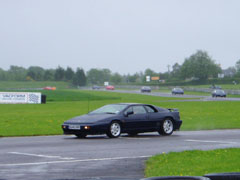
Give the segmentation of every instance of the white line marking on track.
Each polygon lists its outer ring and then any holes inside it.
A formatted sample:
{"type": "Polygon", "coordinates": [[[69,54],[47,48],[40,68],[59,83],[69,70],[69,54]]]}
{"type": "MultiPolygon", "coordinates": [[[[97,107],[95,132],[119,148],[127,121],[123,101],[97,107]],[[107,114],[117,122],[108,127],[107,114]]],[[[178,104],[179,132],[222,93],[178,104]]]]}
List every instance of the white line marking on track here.
{"type": "Polygon", "coordinates": [[[120,157],[106,158],[90,159],[75,160],[61,161],[54,161],[44,162],[28,163],[24,163],[8,164],[0,164],[0,166],[19,166],[36,165],[52,164],[63,163],[68,163],[83,162],[100,161],[106,161],[117,160],[130,159],[147,158],[152,156],[136,156],[134,157],[120,157]]]}
{"type": "Polygon", "coordinates": [[[209,143],[214,143],[227,144],[239,144],[237,142],[233,142],[223,141],[213,141],[199,140],[195,140],[189,139],[184,141],[191,142],[196,142],[209,143]]]}
{"type": "Polygon", "coordinates": [[[7,153],[20,155],[31,156],[39,157],[50,158],[55,158],[65,160],[73,160],[74,158],[63,157],[59,156],[52,156],[46,155],[34,154],[28,153],[14,152],[9,152],[7,153]]]}

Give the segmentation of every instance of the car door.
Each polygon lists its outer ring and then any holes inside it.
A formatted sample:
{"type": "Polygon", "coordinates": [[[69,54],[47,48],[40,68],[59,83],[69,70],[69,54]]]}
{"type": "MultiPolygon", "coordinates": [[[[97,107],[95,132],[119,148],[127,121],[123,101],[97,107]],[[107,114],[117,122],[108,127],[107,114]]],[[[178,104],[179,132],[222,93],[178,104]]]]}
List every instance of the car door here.
{"type": "Polygon", "coordinates": [[[144,125],[150,130],[156,129],[157,126],[159,126],[159,121],[160,123],[161,118],[158,112],[155,108],[151,106],[145,105],[144,107],[146,108],[148,115],[148,122],[144,125]]]}
{"type": "Polygon", "coordinates": [[[145,127],[146,122],[148,122],[148,115],[146,109],[141,105],[136,105],[129,107],[125,112],[126,115],[128,113],[126,112],[133,112],[133,114],[129,114],[128,116],[125,116],[124,123],[126,131],[127,130],[131,130],[129,131],[137,130],[135,131],[141,130],[139,131],[146,129],[146,125],[145,127]]]}

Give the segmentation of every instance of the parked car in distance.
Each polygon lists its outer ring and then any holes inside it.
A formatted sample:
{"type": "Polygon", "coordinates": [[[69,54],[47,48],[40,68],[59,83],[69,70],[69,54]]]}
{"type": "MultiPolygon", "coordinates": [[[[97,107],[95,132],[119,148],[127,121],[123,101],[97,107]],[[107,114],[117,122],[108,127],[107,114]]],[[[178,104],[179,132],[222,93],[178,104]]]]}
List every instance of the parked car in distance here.
{"type": "Polygon", "coordinates": [[[97,90],[100,89],[100,86],[96,85],[93,85],[92,88],[93,90],[97,90]]]}
{"type": "Polygon", "coordinates": [[[142,88],[141,86],[141,91],[142,93],[147,92],[151,93],[149,92],[151,92],[151,87],[147,86],[143,86],[142,88]]]}
{"type": "Polygon", "coordinates": [[[107,91],[108,90],[114,90],[116,88],[114,86],[110,85],[109,85],[105,87],[107,91]]]}
{"type": "Polygon", "coordinates": [[[173,88],[172,91],[172,95],[180,94],[183,95],[184,94],[184,90],[181,88],[173,88]]]}
{"type": "Polygon", "coordinates": [[[212,97],[226,97],[227,96],[224,90],[219,89],[215,89],[212,93],[212,97]]]}
{"type": "Polygon", "coordinates": [[[176,109],[169,109],[163,108],[148,104],[126,103],[121,103],[117,104],[112,104],[106,105],[87,114],[80,116],[78,116],[66,121],[62,125],[62,127],[64,134],[71,134],[75,135],[79,138],[84,138],[88,135],[101,134],[107,134],[107,136],[111,138],[115,138],[119,137],[123,133],[127,133],[131,136],[139,134],[137,133],[152,132],[156,131],[162,135],[171,135],[175,130],[179,130],[182,123],[180,119],[179,111],[176,109]]]}

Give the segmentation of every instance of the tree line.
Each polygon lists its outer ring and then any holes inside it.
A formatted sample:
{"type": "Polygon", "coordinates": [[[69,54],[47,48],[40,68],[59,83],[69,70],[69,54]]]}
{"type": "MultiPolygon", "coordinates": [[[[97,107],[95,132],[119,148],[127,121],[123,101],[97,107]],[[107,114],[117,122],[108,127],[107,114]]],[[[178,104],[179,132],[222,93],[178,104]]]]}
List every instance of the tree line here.
{"type": "Polygon", "coordinates": [[[37,66],[31,66],[27,69],[23,67],[17,66],[12,66],[14,65],[10,66],[9,70],[4,70],[0,68],[0,80],[3,81],[65,81],[70,82],[74,85],[79,86],[85,86],[87,82],[87,79],[84,71],[82,68],[78,68],[75,72],[72,68],[68,67],[65,69],[59,66],[55,69],[45,69],[41,67],[37,66]]]}
{"type": "Polygon", "coordinates": [[[143,72],[138,72],[134,74],[121,75],[121,74],[112,72],[108,69],[99,69],[93,68],[86,72],[81,68],[77,68],[75,72],[71,67],[64,68],[59,66],[55,69],[45,69],[41,67],[37,66],[31,66],[27,68],[16,66],[10,66],[9,70],[4,70],[0,68],[0,80],[5,81],[64,81],[71,82],[75,86],[84,86],[87,84],[96,84],[101,85],[107,81],[114,84],[127,83],[142,83],[146,82],[146,76],[155,77],[160,77],[160,80],[171,81],[180,81],[189,79],[192,80],[198,80],[202,81],[211,78],[217,78],[219,74],[223,73],[228,72],[230,76],[235,77],[240,77],[240,60],[237,61],[235,67],[230,67],[226,70],[222,70],[219,64],[218,64],[210,57],[206,51],[199,50],[187,58],[186,58],[182,64],[175,63],[168,71],[163,73],[154,71],[150,69],[147,69],[143,72]]]}

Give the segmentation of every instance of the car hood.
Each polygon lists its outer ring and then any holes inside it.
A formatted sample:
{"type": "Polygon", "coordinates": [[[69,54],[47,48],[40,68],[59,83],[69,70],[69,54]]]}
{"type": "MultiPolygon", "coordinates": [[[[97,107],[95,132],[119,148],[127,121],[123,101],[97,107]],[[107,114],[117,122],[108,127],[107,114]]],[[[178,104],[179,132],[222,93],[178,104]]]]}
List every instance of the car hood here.
{"type": "Polygon", "coordinates": [[[183,90],[173,90],[173,92],[183,92],[183,90]]]}
{"type": "MultiPolygon", "coordinates": [[[[220,95],[225,95],[227,93],[223,92],[215,92],[215,94],[220,95]]],[[[214,94],[214,93],[213,92],[213,94],[214,94]]]]}
{"type": "Polygon", "coordinates": [[[115,115],[117,114],[86,114],[84,115],[78,116],[68,120],[63,123],[95,123],[106,120],[111,119],[117,116],[115,115]]]}

